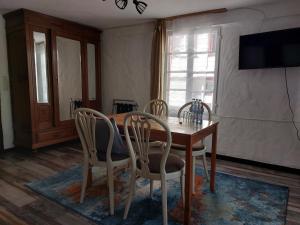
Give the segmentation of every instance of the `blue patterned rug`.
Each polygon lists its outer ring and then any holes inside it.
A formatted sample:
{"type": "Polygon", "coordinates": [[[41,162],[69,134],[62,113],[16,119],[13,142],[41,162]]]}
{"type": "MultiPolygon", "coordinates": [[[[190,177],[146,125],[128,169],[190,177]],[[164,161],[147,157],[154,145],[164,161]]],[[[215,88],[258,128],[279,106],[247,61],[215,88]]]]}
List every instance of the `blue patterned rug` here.
{"type": "MultiPolygon", "coordinates": [[[[115,191],[115,201],[116,207],[115,216],[108,216],[108,192],[105,177],[105,170],[92,171],[96,177],[92,186],[88,188],[86,197],[83,204],[79,204],[81,180],[81,167],[77,166],[54,176],[27,184],[31,189],[56,202],[84,216],[100,225],[161,225],[162,219],[161,196],[159,186],[159,182],[155,182],[155,191],[152,199],[149,198],[149,181],[140,178],[137,183],[137,190],[136,195],[132,203],[127,220],[122,220],[124,210],[124,206],[128,190],[127,182],[128,178],[128,173],[124,172],[116,172],[115,191]]],[[[216,193],[214,194],[209,191],[209,183],[202,179],[202,169],[197,168],[197,189],[192,202],[192,224],[199,225],[284,225],[285,223],[288,194],[288,188],[281,186],[266,183],[238,177],[222,173],[217,173],[216,178],[216,193]]],[[[182,224],[183,212],[180,190],[180,184],[177,180],[168,182],[168,203],[169,225],[175,225],[182,224]]]]}

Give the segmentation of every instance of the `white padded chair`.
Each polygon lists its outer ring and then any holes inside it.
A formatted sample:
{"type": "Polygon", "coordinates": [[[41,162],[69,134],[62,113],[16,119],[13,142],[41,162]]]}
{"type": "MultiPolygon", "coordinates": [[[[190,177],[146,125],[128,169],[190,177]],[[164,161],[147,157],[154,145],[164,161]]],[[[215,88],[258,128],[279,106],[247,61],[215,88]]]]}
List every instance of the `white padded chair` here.
{"type": "MultiPolygon", "coordinates": [[[[207,149],[205,145],[203,144],[203,140],[200,140],[200,141],[193,145],[193,150],[192,154],[193,160],[192,165],[193,163],[193,173],[192,180],[193,194],[195,191],[195,180],[196,172],[195,174],[196,164],[196,158],[200,156],[202,156],[203,165],[205,172],[205,173],[207,180],[209,180],[208,167],[207,168],[206,155],[207,149]]],[[[186,148],[184,145],[172,144],[171,148],[171,152],[180,156],[185,156],[186,152],[186,148]]],[[[185,109],[188,111],[193,102],[189,102],[185,104],[179,109],[177,116],[179,118],[181,118],[183,113],[185,109]]],[[[201,102],[202,106],[206,109],[208,116],[208,120],[211,121],[211,110],[209,106],[205,103],[201,102]]]]}
{"type": "Polygon", "coordinates": [[[136,180],[136,176],[144,178],[150,179],[150,196],[152,196],[153,188],[153,181],[157,180],[161,181],[163,217],[163,224],[168,225],[167,206],[167,180],[179,178],[181,183],[182,196],[184,200],[184,172],[185,162],[179,157],[173,154],[169,154],[172,140],[171,133],[167,124],[166,124],[161,120],[151,114],[140,112],[132,112],[127,114],[125,121],[125,127],[124,125],[126,139],[130,153],[132,170],[129,193],[124,215],[125,220],[127,217],[131,202],[135,192],[136,180]],[[166,133],[167,139],[165,144],[161,145],[161,152],[150,152],[150,145],[149,140],[152,126],[160,126],[166,133]],[[135,142],[133,144],[129,134],[133,134],[135,142]]]}
{"type": "Polygon", "coordinates": [[[115,167],[125,166],[129,164],[130,159],[128,154],[122,154],[112,153],[112,150],[115,139],[116,132],[114,127],[111,121],[103,114],[94,110],[85,108],[80,108],[75,111],[75,120],[77,131],[79,135],[81,142],[83,150],[84,155],[83,166],[83,180],[81,192],[80,203],[84,202],[85,194],[86,190],[88,181],[89,171],[92,167],[106,167],[107,171],[109,194],[110,214],[113,215],[114,213],[114,178],[113,171],[115,167]],[[100,146],[96,143],[99,138],[105,138],[104,142],[107,143],[106,146],[100,146]],[[96,137],[96,131],[102,135],[96,137]],[[99,148],[101,148],[101,152],[99,148]]]}

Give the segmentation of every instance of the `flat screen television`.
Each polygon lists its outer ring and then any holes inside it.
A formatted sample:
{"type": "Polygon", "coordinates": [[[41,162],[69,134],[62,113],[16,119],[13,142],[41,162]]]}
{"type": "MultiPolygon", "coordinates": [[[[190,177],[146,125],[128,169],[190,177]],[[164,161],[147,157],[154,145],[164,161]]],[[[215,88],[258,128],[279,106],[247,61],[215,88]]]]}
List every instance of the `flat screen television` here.
{"type": "Polygon", "coordinates": [[[300,27],[295,29],[291,29],[262,33],[240,36],[239,63],[239,69],[248,69],[269,68],[292,67],[300,66],[300,27]]]}

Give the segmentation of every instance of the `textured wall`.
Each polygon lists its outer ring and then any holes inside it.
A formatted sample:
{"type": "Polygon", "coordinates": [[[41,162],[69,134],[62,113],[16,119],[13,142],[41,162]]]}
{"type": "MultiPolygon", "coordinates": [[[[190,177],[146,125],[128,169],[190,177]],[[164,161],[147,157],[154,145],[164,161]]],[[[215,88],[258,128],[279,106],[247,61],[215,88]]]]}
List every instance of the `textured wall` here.
{"type": "MultiPolygon", "coordinates": [[[[218,150],[220,154],[263,162],[286,166],[300,169],[300,143],[297,139],[295,130],[291,122],[291,114],[288,105],[288,100],[285,87],[284,74],[284,68],[272,69],[242,70],[238,70],[239,36],[245,34],[284,29],[295,27],[300,27],[300,15],[289,15],[289,13],[300,14],[291,9],[297,8],[300,12],[300,6],[298,2],[295,4],[287,4],[271,5],[257,8],[265,12],[265,18],[259,17],[257,11],[247,10],[242,13],[238,17],[235,11],[234,21],[221,25],[222,40],[221,45],[219,73],[218,100],[218,104],[217,113],[220,118],[219,147],[218,150]],[[248,20],[244,20],[246,13],[248,20]],[[281,9],[279,13],[277,9],[281,9]],[[252,21],[248,19],[252,17],[252,21]]],[[[295,119],[300,129],[300,68],[287,68],[287,74],[292,106],[295,114],[295,119]]],[[[230,22],[230,12],[226,18],[230,22]]]]}
{"type": "Polygon", "coordinates": [[[103,111],[106,113],[111,113],[112,109],[112,103],[114,98],[123,99],[129,99],[137,101],[140,107],[141,107],[150,100],[150,73],[151,49],[154,25],[151,23],[141,25],[121,28],[116,29],[104,30],[102,36],[102,80],[103,102],[103,111]]]}
{"type": "Polygon", "coordinates": [[[7,52],[6,41],[5,22],[4,18],[0,15],[0,90],[2,117],[3,134],[4,138],[4,147],[5,149],[14,147],[13,146],[13,134],[12,121],[11,108],[10,93],[9,80],[8,71],[7,52]]]}

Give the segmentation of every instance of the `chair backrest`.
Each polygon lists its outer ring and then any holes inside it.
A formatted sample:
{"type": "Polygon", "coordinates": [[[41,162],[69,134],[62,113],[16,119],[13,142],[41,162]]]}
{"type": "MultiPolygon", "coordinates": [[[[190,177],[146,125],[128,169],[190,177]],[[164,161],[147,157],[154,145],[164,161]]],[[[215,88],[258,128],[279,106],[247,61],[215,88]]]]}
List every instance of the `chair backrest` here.
{"type": "Polygon", "coordinates": [[[124,123],[125,135],[129,150],[132,162],[132,166],[136,169],[137,160],[140,166],[140,170],[141,176],[146,177],[150,174],[149,166],[149,162],[150,142],[151,128],[155,128],[160,127],[162,131],[166,134],[166,140],[165,144],[161,146],[162,159],[160,165],[160,170],[162,174],[166,174],[165,167],[168,155],[169,155],[172,139],[171,132],[167,124],[158,118],[148,113],[140,112],[131,112],[126,115],[124,123]],[[133,138],[134,144],[133,146],[132,140],[133,138]]]}
{"type": "Polygon", "coordinates": [[[155,99],[150,101],[144,106],[143,112],[148,112],[152,114],[153,115],[160,117],[167,117],[168,115],[168,107],[167,103],[163,100],[159,99],[155,99]]]}
{"type": "Polygon", "coordinates": [[[109,119],[103,114],[97,111],[91,109],[85,108],[80,108],[75,111],[75,121],[76,127],[83,149],[85,161],[88,161],[93,166],[98,160],[95,135],[96,131],[96,120],[101,119],[107,124],[109,133],[109,138],[107,147],[106,156],[107,161],[111,162],[111,154],[114,137],[114,130],[112,125],[109,119]]]}
{"type": "MultiPolygon", "coordinates": [[[[188,109],[190,106],[191,108],[192,102],[189,102],[187,103],[182,106],[181,107],[178,111],[177,116],[179,118],[181,118],[182,114],[181,116],[182,112],[184,112],[184,109],[188,109]]],[[[206,110],[208,114],[208,120],[211,121],[211,119],[212,115],[210,107],[205,103],[203,102],[201,102],[202,105],[206,110]]]]}

